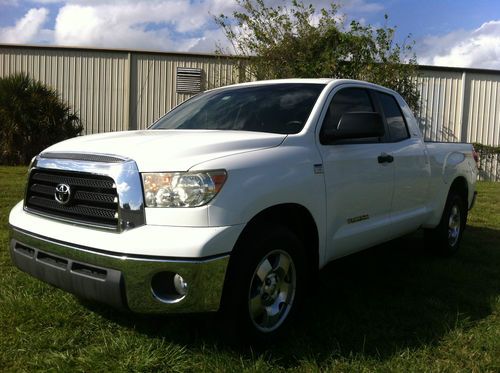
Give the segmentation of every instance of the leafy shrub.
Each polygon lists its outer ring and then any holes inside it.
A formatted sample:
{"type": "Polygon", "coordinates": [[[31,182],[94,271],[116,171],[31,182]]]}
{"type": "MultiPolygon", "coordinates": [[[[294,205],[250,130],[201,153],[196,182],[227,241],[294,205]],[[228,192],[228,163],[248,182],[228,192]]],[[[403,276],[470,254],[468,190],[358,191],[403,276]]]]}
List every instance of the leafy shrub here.
{"type": "Polygon", "coordinates": [[[31,158],[47,147],[55,143],[80,134],[83,128],[78,117],[65,102],[63,102],[56,91],[33,79],[26,74],[20,73],[0,79],[0,164],[27,164],[31,158]]]}
{"type": "Polygon", "coordinates": [[[479,156],[479,180],[500,181],[500,146],[494,146],[486,145],[479,143],[473,143],[474,148],[479,156]]]}
{"type": "MultiPolygon", "coordinates": [[[[414,111],[418,108],[419,96],[416,83],[417,69],[416,57],[413,51],[413,41],[409,35],[401,44],[395,41],[396,27],[364,25],[357,21],[346,22],[346,18],[338,13],[340,1],[331,1],[329,6],[317,12],[314,6],[305,4],[300,0],[285,1],[251,0],[235,0],[240,7],[230,15],[221,14],[214,18],[231,45],[229,49],[219,47],[217,52],[221,54],[233,53],[248,58],[243,70],[247,77],[259,79],[301,78],[343,78],[364,80],[391,88],[399,92],[414,111]]],[[[384,21],[388,22],[387,14],[384,21]]]]}

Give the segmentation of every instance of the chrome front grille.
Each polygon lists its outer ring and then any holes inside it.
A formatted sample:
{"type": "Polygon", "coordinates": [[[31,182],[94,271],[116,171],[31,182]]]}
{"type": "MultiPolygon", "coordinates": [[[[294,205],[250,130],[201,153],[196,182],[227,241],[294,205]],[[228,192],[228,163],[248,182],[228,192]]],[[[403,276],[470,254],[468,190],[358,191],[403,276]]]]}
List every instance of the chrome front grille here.
{"type": "Polygon", "coordinates": [[[65,171],[45,169],[33,169],[28,182],[25,206],[28,211],[85,224],[95,225],[117,230],[119,221],[119,204],[116,186],[112,178],[108,176],[96,175],[90,173],[65,171]],[[56,187],[62,184],[69,186],[70,194],[68,202],[64,204],[60,203],[55,197],[56,193],[56,187]]]}
{"type": "Polygon", "coordinates": [[[119,232],[140,227],[146,223],[141,178],[137,165],[133,160],[107,154],[90,154],[55,152],[41,154],[35,158],[31,165],[24,206],[26,211],[71,223],[113,230],[119,232]],[[56,188],[62,188],[57,194],[56,188]]]}

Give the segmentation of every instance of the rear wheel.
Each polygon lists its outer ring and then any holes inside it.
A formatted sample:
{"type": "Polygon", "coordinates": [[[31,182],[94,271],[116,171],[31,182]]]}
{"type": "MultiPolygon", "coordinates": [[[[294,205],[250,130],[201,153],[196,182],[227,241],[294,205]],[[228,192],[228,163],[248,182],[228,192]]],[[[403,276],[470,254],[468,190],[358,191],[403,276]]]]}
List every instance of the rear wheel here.
{"type": "Polygon", "coordinates": [[[239,334],[244,331],[251,339],[269,339],[281,334],[287,327],[294,315],[302,297],[305,274],[305,265],[303,243],[288,229],[280,225],[274,225],[264,228],[255,227],[241,238],[232,254],[226,278],[222,308],[223,313],[233,332],[237,330],[239,334]]]}
{"type": "Polygon", "coordinates": [[[442,255],[453,255],[459,248],[460,243],[466,223],[467,217],[467,203],[462,193],[455,189],[450,191],[447,200],[440,223],[437,227],[426,232],[429,242],[432,246],[432,251],[436,252],[442,255]]]}

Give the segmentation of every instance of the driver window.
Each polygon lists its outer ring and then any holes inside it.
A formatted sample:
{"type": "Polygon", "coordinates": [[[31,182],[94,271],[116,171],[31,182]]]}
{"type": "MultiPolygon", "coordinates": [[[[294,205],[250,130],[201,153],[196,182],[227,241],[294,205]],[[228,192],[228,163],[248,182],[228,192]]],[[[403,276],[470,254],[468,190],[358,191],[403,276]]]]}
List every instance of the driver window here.
{"type": "Polygon", "coordinates": [[[375,111],[369,95],[365,89],[359,88],[345,88],[336,93],[330,104],[322,125],[322,130],[329,129],[336,129],[342,115],[348,112],[373,112],[375,111]]]}

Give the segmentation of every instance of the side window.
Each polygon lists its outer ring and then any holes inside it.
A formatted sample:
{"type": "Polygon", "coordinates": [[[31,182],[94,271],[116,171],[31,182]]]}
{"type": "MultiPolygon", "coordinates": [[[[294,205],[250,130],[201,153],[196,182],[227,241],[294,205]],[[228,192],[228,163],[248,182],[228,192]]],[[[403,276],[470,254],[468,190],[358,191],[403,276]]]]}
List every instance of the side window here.
{"type": "Polygon", "coordinates": [[[349,112],[374,112],[374,108],[369,95],[365,89],[359,88],[345,88],[336,93],[330,104],[323,123],[322,130],[327,129],[336,129],[342,115],[349,112]]]}
{"type": "Polygon", "coordinates": [[[377,95],[383,110],[388,126],[391,138],[391,141],[401,141],[410,137],[402,112],[396,100],[392,95],[379,92],[377,92],[377,95]]]}

